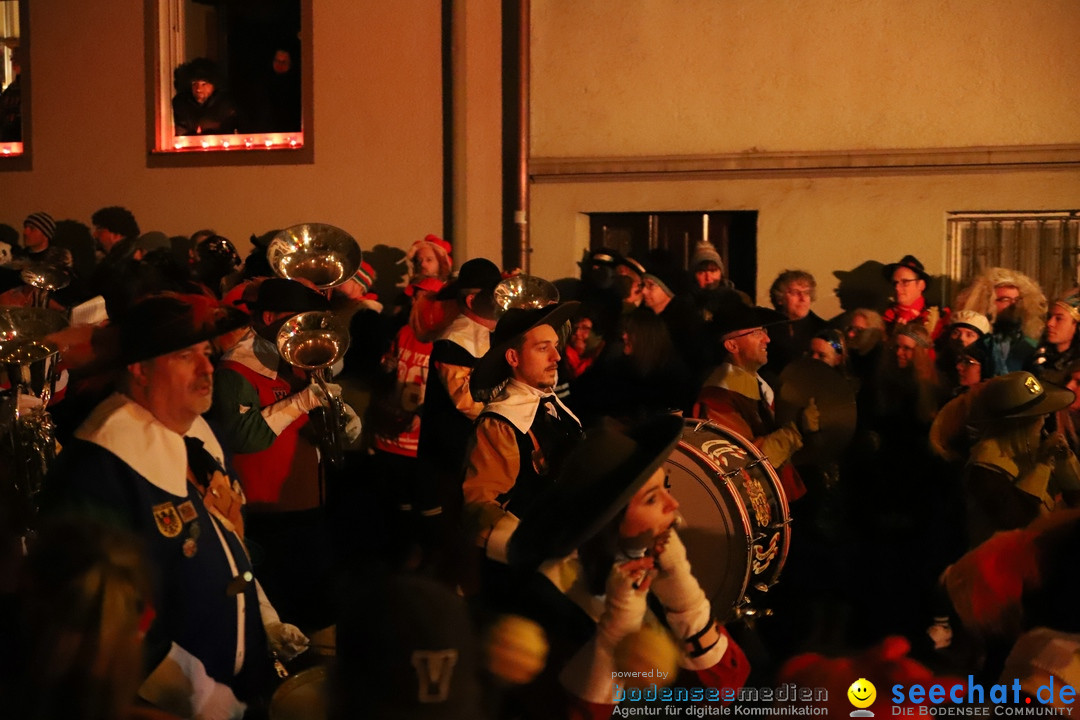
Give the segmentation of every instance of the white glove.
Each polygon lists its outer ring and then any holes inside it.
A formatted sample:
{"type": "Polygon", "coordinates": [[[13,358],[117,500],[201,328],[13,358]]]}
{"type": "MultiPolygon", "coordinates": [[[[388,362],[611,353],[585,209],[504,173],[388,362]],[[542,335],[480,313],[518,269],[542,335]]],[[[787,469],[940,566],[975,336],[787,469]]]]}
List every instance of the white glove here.
{"type": "Polygon", "coordinates": [[[226,685],[212,681],[213,685],[208,694],[195,707],[195,720],[242,720],[247,708],[246,704],[237,700],[231,689],[226,685]]]}
{"type": "Polygon", "coordinates": [[[17,396],[17,413],[21,416],[43,407],[45,405],[40,398],[32,394],[24,393],[20,391],[17,396]]]}
{"type": "MultiPolygon", "coordinates": [[[[328,405],[329,401],[327,395],[322,386],[314,382],[308,387],[315,396],[320,404],[324,405],[328,405]]],[[[340,385],[328,382],[324,384],[327,392],[334,397],[340,397],[342,389],[340,385]]]]}
{"type": "Polygon", "coordinates": [[[311,641],[294,625],[280,622],[275,622],[264,626],[267,637],[269,647],[280,659],[287,661],[306,651],[311,641]]]}
{"type": "Polygon", "coordinates": [[[345,419],[344,431],[347,439],[350,444],[354,443],[360,437],[362,430],[362,423],[360,418],[352,407],[348,404],[343,402],[342,405],[344,411],[345,419]]]}
{"type": "Polygon", "coordinates": [[[669,541],[658,557],[659,573],[652,584],[652,590],[665,608],[665,614],[668,624],[676,638],[681,642],[680,665],[690,669],[702,669],[714,666],[726,651],[728,642],[725,634],[721,632],[711,613],[711,606],[703,590],[691,571],[685,548],[676,531],[672,530],[669,541]]]}
{"type": "Polygon", "coordinates": [[[139,690],[139,695],[153,704],[175,713],[181,709],[177,702],[182,697],[181,704],[186,704],[185,700],[190,700],[190,708],[181,711],[185,716],[190,712],[196,720],[240,720],[246,711],[246,704],[238,700],[228,686],[216,681],[208,675],[202,662],[174,642],[166,658],[150,675],[139,690]]]}
{"type": "MultiPolygon", "coordinates": [[[[260,412],[264,420],[275,434],[279,435],[291,424],[314,409],[323,405],[325,396],[317,384],[313,383],[307,387],[277,402],[262,408],[260,412]]],[[[340,386],[328,384],[330,390],[340,392],[340,386]]]]}
{"type": "Polygon", "coordinates": [[[281,622],[278,613],[266,595],[260,583],[256,580],[256,592],[259,603],[260,617],[262,621],[267,638],[269,649],[276,653],[279,658],[288,661],[309,648],[310,640],[294,625],[281,622]]]}
{"type": "Polygon", "coordinates": [[[560,674],[560,680],[565,688],[578,697],[592,703],[613,704],[614,649],[623,638],[641,628],[647,607],[646,599],[652,571],[645,568],[647,561],[634,560],[613,566],[607,585],[604,611],[598,622],[596,635],[573,656],[560,674]]]}

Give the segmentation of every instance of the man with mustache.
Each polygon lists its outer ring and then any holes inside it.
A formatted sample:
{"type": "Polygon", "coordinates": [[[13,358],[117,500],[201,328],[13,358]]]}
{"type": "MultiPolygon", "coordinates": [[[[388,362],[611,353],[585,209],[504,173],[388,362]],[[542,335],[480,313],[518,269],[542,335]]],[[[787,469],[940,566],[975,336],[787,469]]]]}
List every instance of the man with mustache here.
{"type": "Polygon", "coordinates": [[[148,676],[138,692],[143,699],[182,716],[240,718],[247,702],[266,694],[263,679],[269,669],[268,645],[288,660],[308,644],[295,626],[284,625],[254,578],[244,539],[243,493],[226,463],[222,444],[202,415],[210,409],[213,396],[212,340],[247,323],[246,315],[205,296],[165,294],[142,298],[118,321],[120,357],[126,369],[118,391],[103,401],[79,428],[49,475],[47,509],[103,517],[141,536],[154,573],[153,620],[145,638],[148,676]]]}
{"type": "Polygon", "coordinates": [[[537,309],[509,309],[500,319],[491,337],[491,347],[474,368],[470,386],[475,397],[485,393],[490,398],[477,420],[473,442],[468,453],[464,483],[464,519],[468,537],[483,550],[486,558],[505,563],[507,543],[523,514],[551,483],[565,455],[581,436],[580,422],[553,392],[558,373],[560,330],[579,308],[578,301],[537,309]]]}

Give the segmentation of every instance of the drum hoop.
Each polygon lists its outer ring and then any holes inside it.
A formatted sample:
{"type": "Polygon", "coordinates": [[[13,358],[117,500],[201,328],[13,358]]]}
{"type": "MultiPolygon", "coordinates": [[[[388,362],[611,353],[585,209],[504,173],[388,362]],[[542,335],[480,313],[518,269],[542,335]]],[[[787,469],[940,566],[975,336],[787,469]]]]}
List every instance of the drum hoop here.
{"type": "MultiPolygon", "coordinates": [[[[790,510],[785,491],[779,477],[779,474],[759,448],[741,434],[727,427],[710,420],[690,418],[685,421],[685,429],[690,429],[694,432],[700,432],[705,426],[715,430],[721,435],[733,436],[741,443],[753,460],[741,469],[758,464],[771,479],[775,498],[781,514],[777,522],[782,525],[789,525],[791,521],[790,510]]],[[[717,470],[718,477],[727,485],[731,485],[731,478],[737,471],[729,473],[720,473],[715,461],[693,445],[680,438],[679,448],[717,470]]],[[[749,516],[749,511],[743,502],[735,501],[747,540],[747,545],[752,548],[755,540],[755,528],[749,516]]],[[[778,530],[781,544],[779,550],[780,556],[786,560],[791,542],[790,531],[784,532],[778,530]]],[[[745,591],[758,587],[752,584],[753,576],[752,563],[747,562],[741,583],[745,591]]],[[[746,598],[738,597],[731,602],[731,609],[735,609],[746,603],[746,598]]],[[[727,490],[738,495],[738,490],[730,486],[727,490]]],[[[778,575],[786,561],[782,563],[778,575]]]]}
{"type": "MultiPolygon", "coordinates": [[[[791,519],[789,504],[777,470],[772,465],[756,445],[741,434],[727,427],[707,419],[688,418],[685,422],[687,427],[692,427],[694,432],[699,432],[702,428],[707,426],[719,431],[724,434],[730,434],[743,443],[745,448],[753,455],[754,461],[745,467],[756,464],[763,466],[774,482],[778,503],[780,507],[783,522],[790,523],[791,519]]],[[[715,467],[716,463],[697,448],[689,447],[690,451],[715,467]]],[[[727,482],[729,474],[723,474],[719,475],[727,482]]]]}

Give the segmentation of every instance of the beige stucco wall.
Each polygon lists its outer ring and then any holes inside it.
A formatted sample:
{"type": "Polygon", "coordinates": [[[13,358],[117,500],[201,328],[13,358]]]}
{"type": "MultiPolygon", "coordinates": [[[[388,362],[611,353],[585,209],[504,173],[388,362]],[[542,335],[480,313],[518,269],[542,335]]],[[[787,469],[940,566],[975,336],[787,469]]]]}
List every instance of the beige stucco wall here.
{"type": "Polygon", "coordinates": [[[783,151],[1071,143],[1080,139],[1080,115],[1074,107],[1080,86],[1080,54],[1074,50],[1080,23],[1080,4],[1072,0],[674,0],[532,0],[532,149],[535,156],[607,156],[717,153],[750,150],[783,151]]]}
{"type": "Polygon", "coordinates": [[[121,204],[133,210],[143,229],[183,235],[208,226],[235,240],[245,241],[250,234],[300,222],[327,222],[346,228],[367,248],[379,244],[403,247],[430,232],[442,233],[442,131],[440,55],[440,4],[438,0],[397,0],[393,3],[319,0],[314,3],[314,101],[316,140],[314,165],[165,169],[147,169],[146,155],[143,3],[136,0],[104,5],[73,0],[33,0],[30,4],[32,31],[33,129],[33,171],[0,173],[0,222],[19,227],[26,214],[39,209],[88,224],[91,212],[104,205],[121,204]]]}
{"type": "MultiPolygon", "coordinates": [[[[1080,26],[1080,3],[1070,1],[958,0],[862,0],[768,0],[750,3],[739,0],[576,0],[532,0],[532,157],[577,162],[598,158],[748,156],[761,152],[856,154],[865,151],[1080,143],[1080,117],[1074,102],[1080,95],[1080,54],[1075,52],[1075,32],[1080,26]]],[[[542,275],[568,275],[588,242],[587,212],[758,210],[758,302],[765,302],[770,281],[784,268],[801,267],[815,274],[819,284],[818,312],[827,316],[838,312],[833,272],[852,269],[865,260],[895,261],[906,253],[917,254],[934,274],[945,270],[945,213],[960,210],[1027,210],[1080,208],[1080,169],[890,170],[869,168],[845,173],[755,171],[707,176],[662,175],[636,182],[595,174],[568,180],[539,176],[532,187],[531,226],[535,271],[542,275]]]]}

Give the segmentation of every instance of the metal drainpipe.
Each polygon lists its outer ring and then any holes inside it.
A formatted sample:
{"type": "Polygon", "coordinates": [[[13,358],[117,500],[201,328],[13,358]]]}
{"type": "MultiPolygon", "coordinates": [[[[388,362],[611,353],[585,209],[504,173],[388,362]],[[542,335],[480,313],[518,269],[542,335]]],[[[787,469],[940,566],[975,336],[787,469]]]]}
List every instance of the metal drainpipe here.
{"type": "Polygon", "coordinates": [[[530,274],[530,261],[531,251],[528,224],[529,198],[529,171],[528,167],[530,123],[529,109],[530,45],[530,0],[519,0],[518,39],[518,131],[518,188],[517,207],[514,214],[514,222],[518,229],[519,257],[519,266],[525,274],[530,274]]]}

